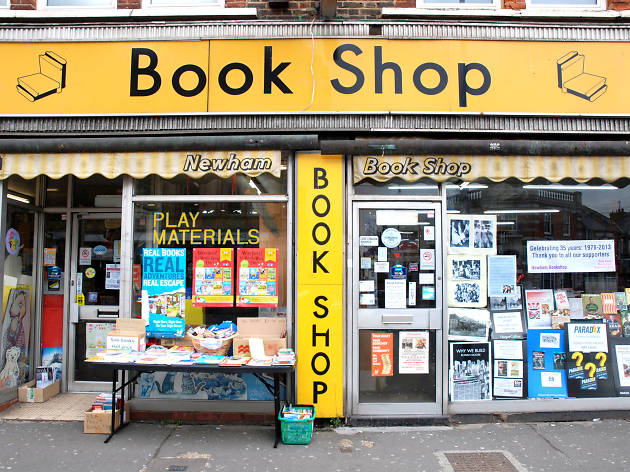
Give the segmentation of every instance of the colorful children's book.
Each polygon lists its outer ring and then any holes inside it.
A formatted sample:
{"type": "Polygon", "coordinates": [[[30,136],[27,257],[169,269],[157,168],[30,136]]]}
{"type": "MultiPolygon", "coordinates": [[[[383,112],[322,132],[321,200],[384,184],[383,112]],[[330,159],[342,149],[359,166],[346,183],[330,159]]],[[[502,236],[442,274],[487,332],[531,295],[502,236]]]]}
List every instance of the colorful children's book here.
{"type": "Polygon", "coordinates": [[[601,293],[602,307],[602,313],[605,315],[611,315],[617,313],[617,304],[616,297],[614,292],[607,293],[601,293]]]}

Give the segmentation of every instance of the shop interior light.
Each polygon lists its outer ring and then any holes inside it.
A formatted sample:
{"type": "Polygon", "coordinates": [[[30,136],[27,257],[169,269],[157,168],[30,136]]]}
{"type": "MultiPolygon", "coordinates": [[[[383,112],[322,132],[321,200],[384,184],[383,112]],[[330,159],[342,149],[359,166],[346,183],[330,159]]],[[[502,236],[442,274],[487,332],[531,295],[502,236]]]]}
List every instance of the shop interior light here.
{"type": "Polygon", "coordinates": [[[608,184],[603,185],[599,186],[579,185],[570,185],[552,184],[547,185],[523,185],[523,189],[538,190],[558,190],[571,191],[594,190],[618,190],[619,188],[615,186],[608,184]]]}
{"type": "Polygon", "coordinates": [[[512,221],[506,221],[504,222],[497,222],[496,224],[497,226],[501,225],[508,226],[513,225],[516,223],[512,221]]]}
{"type": "Polygon", "coordinates": [[[13,194],[9,193],[7,194],[7,198],[24,203],[31,203],[29,199],[28,198],[13,194]]]}
{"type": "Polygon", "coordinates": [[[447,210],[447,214],[458,214],[462,212],[458,210],[447,210]]]}
{"type": "Polygon", "coordinates": [[[484,211],[484,214],[515,214],[513,213],[522,214],[527,214],[550,213],[557,213],[561,210],[557,209],[510,209],[506,210],[488,210],[484,211]]]}
{"type": "Polygon", "coordinates": [[[480,189],[484,189],[488,188],[488,185],[476,183],[464,182],[460,185],[454,184],[446,184],[446,188],[449,189],[458,189],[462,190],[466,189],[469,190],[480,189]]]}
{"type": "Polygon", "coordinates": [[[388,189],[393,190],[435,190],[439,189],[437,185],[422,184],[416,184],[414,185],[390,185],[389,184],[388,189]]]}

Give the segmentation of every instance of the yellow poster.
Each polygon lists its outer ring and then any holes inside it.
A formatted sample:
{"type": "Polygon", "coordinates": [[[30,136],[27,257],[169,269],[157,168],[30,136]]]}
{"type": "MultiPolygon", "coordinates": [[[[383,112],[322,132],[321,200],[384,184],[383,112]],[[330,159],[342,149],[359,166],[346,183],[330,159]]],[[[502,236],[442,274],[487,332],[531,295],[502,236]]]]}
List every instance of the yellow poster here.
{"type": "Polygon", "coordinates": [[[324,156],[304,153],[297,156],[298,173],[297,222],[298,245],[297,252],[298,279],[297,284],[297,398],[299,404],[315,404],[317,417],[343,417],[343,239],[343,156],[324,156]]]}

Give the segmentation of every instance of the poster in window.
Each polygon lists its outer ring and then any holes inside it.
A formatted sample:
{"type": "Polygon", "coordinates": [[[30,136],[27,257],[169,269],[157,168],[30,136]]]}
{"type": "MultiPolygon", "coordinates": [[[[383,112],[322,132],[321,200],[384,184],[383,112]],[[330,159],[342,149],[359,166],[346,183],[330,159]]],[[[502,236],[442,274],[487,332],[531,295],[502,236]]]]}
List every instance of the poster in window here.
{"type": "Polygon", "coordinates": [[[529,329],[527,333],[527,375],[528,397],[533,398],[567,398],[567,382],[566,365],[565,330],[539,329],[529,329]]]}
{"type": "Polygon", "coordinates": [[[617,395],[626,397],[630,396],[630,339],[624,338],[616,338],[610,340],[610,349],[611,361],[617,395]]]}
{"type": "Polygon", "coordinates": [[[492,396],[491,382],[492,374],[490,343],[455,343],[450,343],[450,359],[449,380],[451,401],[462,401],[491,400],[492,396]]]}
{"type": "Polygon", "coordinates": [[[486,274],[486,256],[464,255],[449,255],[447,259],[448,299],[449,306],[456,307],[460,307],[481,308],[487,306],[487,298],[486,289],[487,285],[486,274]]]}
{"type": "Polygon", "coordinates": [[[429,374],[429,331],[417,331],[409,332],[399,331],[399,365],[398,370],[399,374],[429,374]]]}
{"type": "Polygon", "coordinates": [[[490,314],[487,310],[448,308],[449,321],[448,330],[448,339],[462,341],[484,341],[488,339],[489,326],[490,322],[490,314]]]}
{"type": "Polygon", "coordinates": [[[609,354],[606,322],[597,320],[588,322],[574,322],[566,324],[567,336],[567,371],[568,395],[576,397],[602,397],[614,395],[614,385],[610,368],[609,354]]]}
{"type": "Polygon", "coordinates": [[[516,281],[517,277],[516,262],[516,255],[500,255],[496,256],[487,256],[488,272],[488,296],[493,297],[499,297],[513,294],[517,291],[516,281]]]}
{"type": "Polygon", "coordinates": [[[142,266],[142,317],[147,324],[146,331],[148,337],[165,338],[183,337],[185,333],[185,302],[186,280],[186,248],[144,248],[142,266]]]}
{"type": "Polygon", "coordinates": [[[388,376],[393,376],[393,333],[388,333],[376,332],[371,334],[371,374],[373,377],[388,376]]]}
{"type": "Polygon", "coordinates": [[[94,323],[88,322],[85,327],[86,333],[85,344],[86,342],[85,358],[90,358],[107,347],[107,334],[115,328],[115,323],[94,323]]]}
{"type": "Polygon", "coordinates": [[[106,268],[105,289],[112,290],[120,290],[120,264],[106,264],[106,268]]]}
{"type": "Polygon", "coordinates": [[[552,327],[551,314],[554,308],[554,299],[553,290],[545,289],[540,290],[525,290],[527,320],[529,329],[549,329],[552,327]]]}
{"type": "Polygon", "coordinates": [[[234,297],[233,284],[233,248],[193,248],[193,281],[192,306],[202,307],[206,306],[225,307],[229,307],[233,306],[234,297]]]}
{"type": "Polygon", "coordinates": [[[496,215],[450,215],[448,223],[449,242],[448,251],[451,254],[496,254],[497,250],[496,237],[496,215]]]}
{"type": "Polygon", "coordinates": [[[275,248],[237,248],[237,255],[238,287],[238,292],[236,300],[236,306],[241,307],[277,307],[278,303],[278,297],[277,288],[278,260],[277,255],[279,251],[275,248]]]}
{"type": "Polygon", "coordinates": [[[31,322],[31,294],[30,289],[22,288],[10,288],[5,307],[0,340],[0,387],[16,387],[27,381],[29,365],[29,342],[31,322]]]}

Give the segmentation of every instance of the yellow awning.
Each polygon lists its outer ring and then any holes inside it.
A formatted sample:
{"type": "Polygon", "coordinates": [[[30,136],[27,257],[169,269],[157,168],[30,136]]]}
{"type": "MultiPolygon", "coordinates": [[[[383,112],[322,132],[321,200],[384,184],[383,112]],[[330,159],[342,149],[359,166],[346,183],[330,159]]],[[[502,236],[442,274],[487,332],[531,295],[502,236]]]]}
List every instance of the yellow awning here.
{"type": "Polygon", "coordinates": [[[129,175],[135,178],[142,178],[154,173],[168,179],[179,174],[185,174],[195,178],[211,173],[224,178],[239,173],[254,177],[268,172],[280,178],[281,166],[281,151],[177,151],[175,152],[146,152],[47,154],[6,154],[0,155],[1,160],[0,179],[5,179],[12,175],[18,175],[27,180],[42,174],[57,179],[70,174],[80,178],[86,178],[98,173],[108,178],[114,178],[123,175],[129,175]]]}
{"type": "Polygon", "coordinates": [[[526,181],[542,178],[555,182],[568,178],[583,183],[597,177],[610,183],[630,175],[630,156],[523,156],[446,155],[442,156],[416,155],[373,155],[371,156],[353,156],[354,183],[369,178],[383,183],[397,177],[409,182],[413,182],[427,177],[437,181],[444,181],[454,177],[467,181],[473,181],[483,177],[497,182],[513,177],[526,181]]]}

